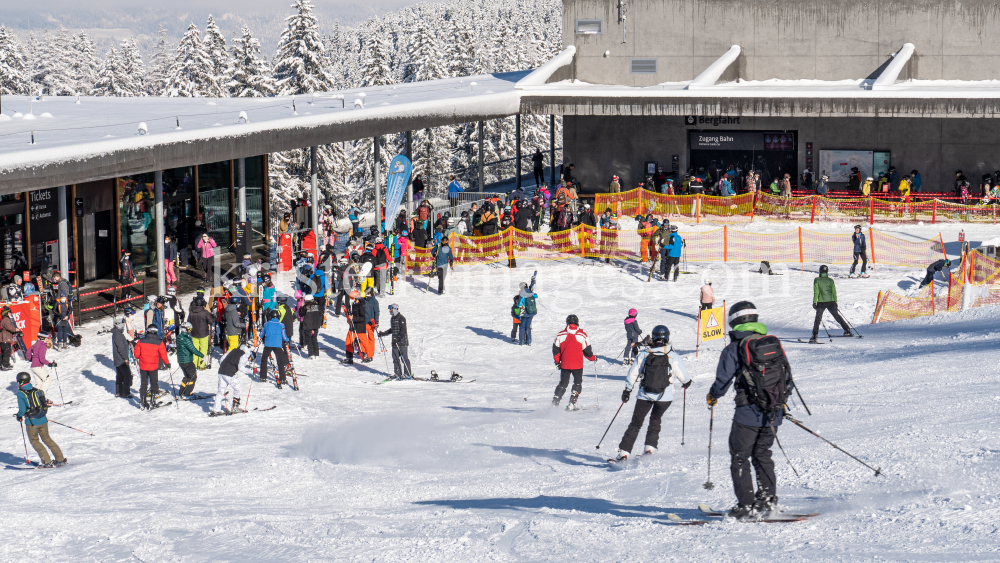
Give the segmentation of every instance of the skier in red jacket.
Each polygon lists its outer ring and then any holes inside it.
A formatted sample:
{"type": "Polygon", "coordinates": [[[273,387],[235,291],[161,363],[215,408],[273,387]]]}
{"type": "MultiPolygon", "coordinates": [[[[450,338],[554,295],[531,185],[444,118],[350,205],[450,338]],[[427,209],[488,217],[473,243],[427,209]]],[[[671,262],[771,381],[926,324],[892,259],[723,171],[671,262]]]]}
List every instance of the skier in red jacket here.
{"type": "Polygon", "coordinates": [[[570,400],[565,410],[574,411],[580,410],[577,401],[582,388],[584,357],[592,362],[596,360],[585,332],[578,327],[579,319],[574,313],[566,318],[567,327],[556,336],[552,349],[555,365],[561,369],[560,381],[556,388],[552,403],[553,407],[558,406],[569,384],[570,375],[574,380],[570,400]]]}
{"type": "Polygon", "coordinates": [[[140,396],[143,408],[149,409],[157,406],[155,399],[159,393],[158,380],[158,371],[161,361],[169,371],[170,364],[165,345],[162,340],[155,325],[150,324],[147,328],[145,336],[135,345],[134,356],[137,361],[141,376],[140,396]],[[147,384],[149,393],[147,397],[147,384]]]}

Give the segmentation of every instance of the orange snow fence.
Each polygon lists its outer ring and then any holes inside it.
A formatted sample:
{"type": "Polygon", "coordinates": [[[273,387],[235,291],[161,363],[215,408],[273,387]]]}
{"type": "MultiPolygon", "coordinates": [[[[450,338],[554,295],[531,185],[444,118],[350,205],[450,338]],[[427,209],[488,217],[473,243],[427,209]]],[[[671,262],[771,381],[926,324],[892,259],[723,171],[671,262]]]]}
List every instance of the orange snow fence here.
{"type": "Polygon", "coordinates": [[[655,215],[676,218],[686,217],[696,222],[705,221],[728,224],[752,221],[756,217],[786,221],[827,221],[916,223],[959,222],[989,223],[996,224],[998,206],[994,203],[964,205],[936,200],[912,201],[919,193],[902,200],[878,199],[874,197],[840,198],[829,198],[817,195],[785,198],[762,192],[743,194],[730,197],[717,197],[701,195],[667,195],[642,188],[620,193],[595,194],[594,210],[599,214],[609,208],[620,216],[651,213],[655,215]]]}

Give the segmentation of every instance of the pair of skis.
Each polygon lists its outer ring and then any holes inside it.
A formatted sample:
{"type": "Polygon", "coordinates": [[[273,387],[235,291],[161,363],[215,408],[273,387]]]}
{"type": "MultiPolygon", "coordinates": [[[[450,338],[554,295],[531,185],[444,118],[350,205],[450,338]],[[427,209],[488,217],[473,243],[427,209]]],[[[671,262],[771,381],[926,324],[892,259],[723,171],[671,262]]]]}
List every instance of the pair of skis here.
{"type": "MultiPolygon", "coordinates": [[[[820,513],[816,512],[812,513],[800,513],[770,512],[759,517],[734,520],[738,522],[751,523],[787,523],[804,521],[819,515],[820,513]]],[[[674,513],[667,513],[668,520],[677,525],[701,525],[720,520],[697,519],[685,519],[674,513]]],[[[714,509],[705,504],[699,504],[698,507],[705,517],[724,519],[728,519],[727,512],[714,509]]]]}
{"type": "MultiPolygon", "coordinates": [[[[238,409],[234,411],[210,412],[208,416],[211,417],[230,416],[236,414],[242,414],[252,412],[245,409],[238,409]]],[[[276,405],[272,406],[267,408],[263,408],[255,407],[254,412],[264,412],[276,409],[276,405]]]]}

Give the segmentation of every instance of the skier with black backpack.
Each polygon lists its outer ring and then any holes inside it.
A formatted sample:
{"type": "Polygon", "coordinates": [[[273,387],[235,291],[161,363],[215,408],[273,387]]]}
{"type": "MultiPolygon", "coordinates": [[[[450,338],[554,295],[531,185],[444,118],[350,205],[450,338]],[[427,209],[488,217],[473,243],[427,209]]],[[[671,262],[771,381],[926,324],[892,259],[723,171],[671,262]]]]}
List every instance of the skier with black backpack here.
{"type": "Polygon", "coordinates": [[[26,372],[19,372],[15,378],[18,386],[17,399],[18,405],[17,420],[26,424],[28,437],[32,446],[38,454],[42,462],[36,467],[41,469],[61,466],[67,463],[66,459],[58,445],[49,435],[46,413],[48,406],[44,393],[38,389],[34,389],[30,382],[30,374],[26,372]],[[50,448],[55,459],[54,464],[45,446],[50,448]]]}
{"type": "Polygon", "coordinates": [[[657,325],[645,342],[647,347],[640,351],[637,359],[629,370],[625,388],[621,396],[623,404],[628,402],[634,386],[638,383],[640,386],[632,419],[620,443],[616,458],[608,461],[622,462],[627,459],[648,413],[649,421],[645,442],[644,456],[655,453],[657,447],[662,417],[673,400],[673,381],[680,381],[684,389],[688,388],[691,382],[684,364],[669,342],[671,332],[665,325],[657,325]]]}
{"type": "Polygon", "coordinates": [[[776,482],[771,448],[785,413],[785,401],[794,387],[790,366],[779,339],[767,333],[767,327],[758,321],[758,311],[752,302],[742,301],[730,307],[729,320],[731,341],[722,351],[717,368],[716,380],[705,399],[712,409],[732,384],[736,387],[736,405],[729,440],[731,459],[731,472],[738,503],[727,513],[732,518],[745,519],[763,516],[777,509],[776,482]],[[757,490],[755,494],[750,470],[751,464],[756,474],[757,490]]]}

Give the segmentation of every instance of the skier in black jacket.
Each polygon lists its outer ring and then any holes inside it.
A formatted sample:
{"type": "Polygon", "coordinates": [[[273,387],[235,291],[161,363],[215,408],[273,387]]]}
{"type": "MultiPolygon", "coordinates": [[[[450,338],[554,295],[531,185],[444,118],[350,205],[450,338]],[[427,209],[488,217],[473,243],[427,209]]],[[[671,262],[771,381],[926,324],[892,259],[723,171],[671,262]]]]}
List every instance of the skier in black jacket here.
{"type": "Polygon", "coordinates": [[[115,366],[116,374],[116,388],[115,397],[124,398],[131,398],[131,394],[130,390],[133,378],[133,375],[130,369],[130,347],[124,332],[125,324],[124,318],[115,320],[112,336],[113,362],[115,366]]]}
{"type": "MultiPolygon", "coordinates": [[[[743,340],[748,337],[767,334],[767,327],[758,321],[758,311],[752,302],[742,301],[732,306],[729,312],[730,342],[721,353],[715,381],[706,397],[707,404],[712,408],[735,381],[736,403],[729,440],[731,459],[731,474],[738,503],[728,513],[733,518],[746,518],[756,513],[765,513],[775,509],[777,504],[776,483],[771,448],[784,415],[784,407],[767,414],[748,400],[749,389],[745,379],[737,376],[742,368],[738,350],[743,340]],[[750,469],[751,463],[756,474],[757,491],[755,495],[750,469]]],[[[790,371],[787,375],[788,392],[795,388],[790,371]]]]}
{"type": "Polygon", "coordinates": [[[391,304],[388,308],[391,316],[390,325],[390,330],[379,332],[379,336],[383,337],[391,334],[392,338],[391,342],[394,371],[394,378],[398,379],[407,378],[412,378],[412,371],[410,361],[408,357],[408,337],[406,321],[405,317],[399,312],[399,306],[396,304],[391,304]]]}
{"type": "Polygon", "coordinates": [[[927,269],[925,277],[917,289],[921,289],[932,282],[936,273],[948,268],[950,268],[951,262],[947,259],[941,259],[932,263],[927,269]]]}
{"type": "Polygon", "coordinates": [[[305,312],[300,330],[303,331],[308,352],[308,358],[319,357],[318,338],[318,333],[323,321],[323,311],[313,296],[307,294],[304,298],[305,300],[305,312]]]}

